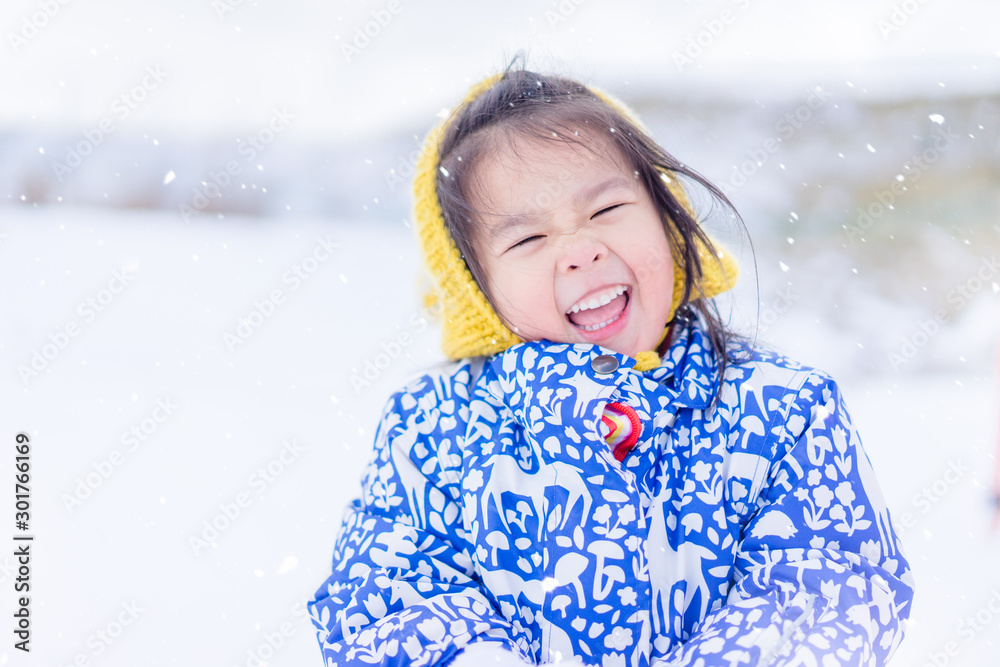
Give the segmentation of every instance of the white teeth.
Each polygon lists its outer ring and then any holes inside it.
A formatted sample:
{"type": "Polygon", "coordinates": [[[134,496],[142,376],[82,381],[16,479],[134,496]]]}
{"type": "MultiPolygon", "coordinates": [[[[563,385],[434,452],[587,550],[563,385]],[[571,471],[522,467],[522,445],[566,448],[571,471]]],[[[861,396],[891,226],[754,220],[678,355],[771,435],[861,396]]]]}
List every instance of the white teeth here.
{"type": "MultiPolygon", "coordinates": [[[[567,315],[582,311],[596,308],[609,303],[615,298],[626,291],[627,287],[623,285],[619,285],[610,289],[603,293],[596,295],[585,301],[583,300],[573,306],[567,313],[567,315]]],[[[593,327],[598,328],[603,325],[593,327]]]]}
{"type": "Polygon", "coordinates": [[[620,313],[613,318],[604,322],[594,325],[584,325],[580,327],[584,330],[589,332],[598,330],[618,320],[621,317],[620,313]]]}

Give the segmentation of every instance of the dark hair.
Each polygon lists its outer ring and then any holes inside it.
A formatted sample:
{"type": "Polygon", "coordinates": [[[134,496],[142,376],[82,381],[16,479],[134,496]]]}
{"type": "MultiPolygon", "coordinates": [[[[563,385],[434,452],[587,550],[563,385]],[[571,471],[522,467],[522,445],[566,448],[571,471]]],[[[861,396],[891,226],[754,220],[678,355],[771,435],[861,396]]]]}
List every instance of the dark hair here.
{"type": "Polygon", "coordinates": [[[690,317],[689,307],[702,314],[719,361],[720,384],[727,365],[739,361],[729,343],[741,340],[744,351],[753,346],[723,325],[714,301],[692,293],[703,274],[696,239],[716,255],[713,245],[699,223],[668,188],[661,175],[682,176],[701,185],[742,224],[742,220],[726,196],[711,182],[667,153],[643,130],[581,83],[566,78],[527,71],[519,54],[496,82],[471,102],[454,111],[439,145],[440,164],[436,176],[436,187],[445,222],[476,283],[499,316],[490,285],[479,258],[475,241],[478,214],[471,202],[478,187],[475,165],[504,145],[513,150],[515,139],[524,138],[572,143],[593,151],[586,139],[574,130],[586,125],[607,137],[621,151],[644,185],[661,214],[669,245],[680,255],[686,286],[674,320],[690,317]]]}

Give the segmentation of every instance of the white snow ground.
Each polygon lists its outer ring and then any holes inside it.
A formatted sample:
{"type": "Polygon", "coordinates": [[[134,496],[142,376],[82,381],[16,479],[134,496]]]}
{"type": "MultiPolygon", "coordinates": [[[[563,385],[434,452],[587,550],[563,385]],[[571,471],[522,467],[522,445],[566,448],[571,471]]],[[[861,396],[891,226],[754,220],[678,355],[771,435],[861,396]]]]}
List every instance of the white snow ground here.
{"type": "MultiPolygon", "coordinates": [[[[32,652],[29,658],[14,650],[8,629],[0,645],[0,664],[27,665],[207,665],[298,665],[321,664],[312,628],[298,606],[325,579],[342,508],[355,493],[384,400],[407,378],[439,360],[437,331],[421,324],[413,282],[417,264],[415,243],[406,227],[310,219],[203,219],[186,225],[177,214],[55,207],[6,209],[0,220],[0,436],[8,440],[0,455],[0,479],[7,480],[2,516],[12,517],[13,436],[23,429],[32,437],[32,652]],[[230,351],[223,337],[277,289],[284,299],[243,344],[230,351]],[[22,380],[17,371],[71,322],[80,327],[39,376],[22,380]],[[368,386],[356,392],[350,377],[401,340],[400,353],[368,386]],[[222,504],[234,516],[207,547],[196,551],[189,541],[214,520],[224,526],[222,504]],[[70,510],[65,501],[88,476],[97,488],[70,510]],[[144,422],[149,434],[131,450],[121,437],[144,422]],[[319,238],[339,244],[327,260],[312,262],[319,238]],[[91,319],[76,307],[90,297],[107,302],[91,319]],[[130,282],[118,293],[101,293],[123,268],[130,282]],[[160,424],[150,420],[159,400],[177,406],[160,424]],[[105,467],[117,449],[112,473],[96,485],[95,467],[105,467]],[[108,643],[97,633],[118,632],[117,619],[132,622],[108,643]],[[275,475],[268,482],[256,472],[270,464],[275,475]],[[295,287],[294,266],[310,277],[295,287]]],[[[912,515],[904,539],[919,587],[910,630],[893,665],[993,665],[1000,636],[1000,616],[989,609],[990,596],[1000,597],[1000,539],[991,528],[986,498],[994,465],[998,396],[991,350],[934,370],[894,372],[855,354],[858,328],[839,329],[816,305],[807,278],[798,278],[792,309],[761,334],[804,362],[820,365],[839,379],[898,526],[904,513],[912,515]],[[963,632],[960,619],[980,613],[981,631],[963,632]],[[935,503],[916,497],[927,488],[935,503]]],[[[998,331],[996,295],[986,289],[919,354],[945,358],[983,330],[998,331]]],[[[12,618],[12,548],[0,549],[1,615],[12,618]]],[[[781,273],[776,261],[760,250],[762,295],[797,272],[781,273]]],[[[888,313],[887,324],[908,327],[906,315],[873,298],[867,314],[888,313]]],[[[751,302],[743,291],[736,302],[746,312],[751,302]]]]}

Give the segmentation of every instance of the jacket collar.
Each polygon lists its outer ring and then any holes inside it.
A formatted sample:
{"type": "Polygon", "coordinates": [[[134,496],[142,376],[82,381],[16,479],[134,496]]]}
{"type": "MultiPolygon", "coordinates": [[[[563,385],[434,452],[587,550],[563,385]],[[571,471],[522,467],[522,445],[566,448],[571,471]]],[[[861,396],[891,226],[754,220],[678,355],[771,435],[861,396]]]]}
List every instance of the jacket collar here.
{"type": "MultiPolygon", "coordinates": [[[[680,407],[696,409],[706,409],[714,399],[717,389],[719,374],[716,352],[703,322],[687,308],[678,315],[674,337],[662,359],[660,366],[647,372],[647,377],[669,387],[677,393],[676,404],[680,407]]],[[[636,364],[632,359],[630,368],[636,364]]]]}
{"type": "Polygon", "coordinates": [[[536,341],[517,344],[486,360],[483,376],[489,394],[509,407],[521,423],[528,424],[530,415],[524,413],[541,403],[563,413],[563,419],[599,419],[604,405],[620,386],[628,382],[655,382],[670,394],[672,408],[706,409],[715,397],[718,378],[717,357],[702,320],[686,310],[679,314],[672,339],[659,367],[643,372],[635,371],[636,359],[597,345],[554,343],[550,341],[536,341]],[[594,360],[602,356],[613,357],[618,368],[606,374],[594,370],[594,360]]]}

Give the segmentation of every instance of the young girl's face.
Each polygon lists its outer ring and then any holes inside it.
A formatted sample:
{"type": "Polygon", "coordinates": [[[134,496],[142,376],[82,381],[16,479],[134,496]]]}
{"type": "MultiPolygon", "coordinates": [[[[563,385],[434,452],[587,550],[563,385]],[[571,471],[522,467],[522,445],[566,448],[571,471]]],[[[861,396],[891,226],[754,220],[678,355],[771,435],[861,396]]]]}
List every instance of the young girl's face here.
{"type": "Polygon", "coordinates": [[[521,339],[596,344],[631,357],[642,351],[655,349],[664,331],[672,300],[673,263],[661,216],[647,190],[614,144],[600,137],[591,137],[589,149],[567,142],[526,139],[481,160],[476,169],[479,188],[472,198],[477,210],[484,212],[476,236],[477,250],[500,316],[521,339]]]}

